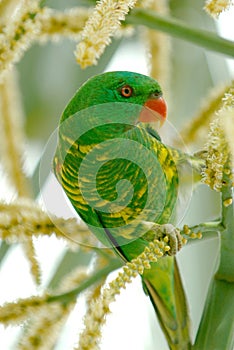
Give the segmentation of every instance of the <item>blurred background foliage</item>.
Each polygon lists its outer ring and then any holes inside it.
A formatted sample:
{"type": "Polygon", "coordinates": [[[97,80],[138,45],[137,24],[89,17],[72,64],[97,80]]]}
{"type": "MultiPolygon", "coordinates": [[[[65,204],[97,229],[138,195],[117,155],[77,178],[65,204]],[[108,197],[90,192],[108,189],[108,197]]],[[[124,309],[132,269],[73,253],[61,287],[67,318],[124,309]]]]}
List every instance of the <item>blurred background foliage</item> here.
{"type": "MultiPolygon", "coordinates": [[[[93,75],[108,70],[113,59],[117,56],[122,70],[125,64],[118,55],[119,49],[127,51],[132,50],[129,54],[136,60],[138,53],[133,51],[135,47],[145,50],[143,43],[144,27],[138,27],[132,36],[120,39],[113,39],[111,44],[100,59],[97,66],[93,66],[82,70],[76,62],[73,54],[75,43],[66,39],[53,43],[35,44],[26,52],[21,60],[17,65],[25,115],[25,127],[28,143],[28,149],[36,145],[35,164],[40,161],[40,155],[50,135],[57,127],[60,115],[68,101],[81,84],[93,75]]],[[[178,131],[185,126],[198,111],[202,101],[204,101],[211,88],[221,84],[230,83],[231,77],[226,64],[224,55],[208,51],[187,41],[172,37],[171,62],[171,86],[169,104],[169,119],[178,131]]],[[[202,242],[184,249],[179,258],[179,262],[184,276],[188,293],[195,333],[199,320],[210,280],[214,269],[218,248],[218,239],[202,242]],[[189,258],[189,266],[186,264],[189,258]]],[[[202,185],[196,190],[183,221],[191,225],[218,217],[220,209],[219,200],[219,194],[202,185]]],[[[203,11],[204,0],[170,0],[170,10],[172,16],[182,20],[190,26],[211,31],[217,32],[216,22],[203,11]]],[[[62,277],[77,265],[87,265],[90,261],[92,255],[82,251],[72,252],[64,248],[60,261],[56,261],[57,265],[53,267],[49,284],[51,288],[57,285],[62,277]]],[[[76,0],[49,0],[43,2],[43,5],[60,10],[75,6],[90,6],[94,1],[76,0]]],[[[38,177],[38,167],[30,170],[36,180],[38,177]]],[[[204,145],[198,143],[191,151],[197,150],[204,145]]],[[[125,349],[122,345],[121,350],[130,349],[127,344],[125,349]]],[[[140,65],[138,72],[144,73],[140,65]]],[[[27,163],[27,151],[25,157],[27,163]]],[[[148,349],[152,348],[150,343],[148,349]]],[[[2,253],[4,248],[2,244],[2,253]]]]}
{"type": "MultiPolygon", "coordinates": [[[[18,65],[27,120],[26,128],[28,136],[35,139],[47,139],[57,123],[59,115],[74,92],[89,77],[103,71],[108,64],[117,49],[119,41],[115,40],[107,49],[97,66],[93,66],[83,70],[76,63],[72,54],[75,48],[75,44],[69,40],[63,39],[57,43],[35,44],[26,53],[18,65]]],[[[223,55],[209,52],[195,45],[183,40],[172,38],[172,84],[171,88],[172,94],[170,102],[170,120],[179,128],[194,115],[211,87],[220,83],[230,82],[230,78],[223,55]]],[[[203,11],[204,1],[200,0],[195,2],[191,1],[174,0],[170,1],[171,15],[194,27],[202,28],[217,32],[216,23],[203,11]]],[[[86,4],[90,5],[90,2],[81,1],[47,1],[45,5],[57,9],[62,9],[86,4]]],[[[127,48],[131,42],[135,42],[142,39],[142,34],[144,30],[141,26],[134,35],[122,40],[122,44],[127,48]]]]}

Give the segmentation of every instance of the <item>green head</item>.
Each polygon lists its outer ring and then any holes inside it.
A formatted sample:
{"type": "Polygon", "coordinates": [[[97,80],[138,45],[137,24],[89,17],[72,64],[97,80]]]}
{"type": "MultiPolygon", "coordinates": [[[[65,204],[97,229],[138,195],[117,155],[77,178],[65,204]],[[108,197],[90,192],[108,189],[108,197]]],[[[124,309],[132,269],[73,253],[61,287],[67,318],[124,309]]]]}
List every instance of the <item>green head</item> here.
{"type": "Polygon", "coordinates": [[[61,121],[62,122],[79,111],[89,107],[106,103],[116,103],[114,102],[128,103],[145,106],[144,110],[139,117],[139,121],[146,122],[152,121],[153,116],[160,120],[161,122],[165,120],[166,116],[166,105],[162,97],[162,92],[158,82],[150,77],[137,73],[125,71],[118,71],[114,72],[109,72],[92,77],[83,85],[80,88],[76,93],[67,106],[62,116],[61,121]],[[150,110],[150,114],[146,112],[150,110]]]}
{"type": "Polygon", "coordinates": [[[158,82],[150,77],[138,73],[123,71],[116,71],[98,75],[91,78],[81,86],[66,107],[60,121],[59,132],[59,152],[63,154],[60,158],[64,158],[71,146],[71,139],[74,144],[81,145],[85,145],[98,144],[108,139],[121,137],[127,131],[135,127],[138,122],[146,123],[151,122],[164,122],[166,118],[166,105],[162,96],[162,92],[158,82]]]}

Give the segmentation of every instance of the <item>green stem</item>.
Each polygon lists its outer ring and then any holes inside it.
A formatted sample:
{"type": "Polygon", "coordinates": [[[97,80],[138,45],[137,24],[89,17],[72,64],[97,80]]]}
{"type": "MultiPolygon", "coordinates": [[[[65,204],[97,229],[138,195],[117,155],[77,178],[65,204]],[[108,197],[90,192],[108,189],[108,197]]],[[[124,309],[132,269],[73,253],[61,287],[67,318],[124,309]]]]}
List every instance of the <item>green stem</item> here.
{"type": "Polygon", "coordinates": [[[151,29],[158,30],[162,31],[171,35],[178,38],[183,39],[212,51],[218,52],[229,56],[234,57],[234,42],[228,40],[220,37],[213,33],[203,29],[199,29],[193,28],[186,24],[181,21],[171,17],[165,17],[152,12],[152,11],[141,9],[134,9],[128,16],[125,23],[128,24],[139,25],[143,25],[151,29]]]}
{"type": "Polygon", "coordinates": [[[207,232],[214,231],[219,232],[224,230],[224,227],[221,221],[219,220],[215,221],[208,222],[202,223],[201,223],[198,225],[197,225],[190,227],[191,230],[195,232],[201,231],[203,232],[207,232]]]}
{"type": "Polygon", "coordinates": [[[62,294],[56,295],[52,295],[48,297],[47,302],[61,302],[65,303],[70,301],[76,299],[77,295],[79,294],[100,280],[104,277],[105,277],[111,272],[121,267],[123,264],[120,259],[112,259],[114,260],[110,260],[110,263],[102,269],[96,271],[88,278],[76,288],[68,292],[62,294]]]}
{"type": "Polygon", "coordinates": [[[232,184],[232,172],[230,176],[225,174],[223,178],[225,184],[222,189],[222,223],[225,228],[221,236],[220,264],[215,278],[219,279],[234,283],[234,223],[234,200],[232,184]],[[227,206],[227,201],[233,201],[227,206]]]}
{"type": "Polygon", "coordinates": [[[233,350],[234,342],[234,320],[233,316],[234,312],[233,307],[234,293],[234,289],[232,284],[222,280],[213,279],[211,283],[207,297],[206,302],[198,332],[195,343],[192,348],[194,350],[199,350],[203,349],[208,350],[233,350]]]}
{"type": "MultiPolygon", "coordinates": [[[[197,225],[189,227],[190,231],[196,233],[201,232],[202,234],[202,239],[207,239],[216,238],[218,233],[223,231],[224,229],[224,227],[221,221],[219,220],[215,221],[213,221],[209,222],[201,223],[197,225]]],[[[191,238],[182,231],[181,234],[182,232],[183,237],[187,239],[189,244],[196,242],[197,242],[197,238],[195,241],[193,238],[191,238]]]]}
{"type": "Polygon", "coordinates": [[[0,265],[2,261],[3,261],[7,254],[9,249],[9,245],[4,241],[2,241],[0,247],[0,265]]]}
{"type": "Polygon", "coordinates": [[[229,175],[224,172],[223,181],[225,184],[222,188],[222,194],[221,198],[222,202],[222,222],[223,230],[220,236],[220,253],[219,266],[210,286],[203,314],[196,341],[193,347],[194,350],[198,350],[202,349],[211,350],[215,349],[218,350],[233,350],[234,342],[234,320],[233,316],[234,312],[234,258],[234,213],[232,179],[231,167],[229,167],[229,175]]]}

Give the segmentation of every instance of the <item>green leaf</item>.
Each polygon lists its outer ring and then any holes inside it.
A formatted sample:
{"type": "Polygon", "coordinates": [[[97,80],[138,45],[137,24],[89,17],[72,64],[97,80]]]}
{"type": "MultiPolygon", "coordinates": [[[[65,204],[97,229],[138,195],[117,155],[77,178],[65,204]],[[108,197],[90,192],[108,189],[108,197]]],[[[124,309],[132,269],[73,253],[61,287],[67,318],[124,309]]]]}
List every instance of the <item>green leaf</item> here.
{"type": "Polygon", "coordinates": [[[208,293],[207,300],[202,319],[199,329],[195,344],[192,349],[195,350],[199,350],[203,349],[208,350],[233,350],[234,342],[234,288],[233,283],[229,283],[224,281],[213,279],[208,293]]]}

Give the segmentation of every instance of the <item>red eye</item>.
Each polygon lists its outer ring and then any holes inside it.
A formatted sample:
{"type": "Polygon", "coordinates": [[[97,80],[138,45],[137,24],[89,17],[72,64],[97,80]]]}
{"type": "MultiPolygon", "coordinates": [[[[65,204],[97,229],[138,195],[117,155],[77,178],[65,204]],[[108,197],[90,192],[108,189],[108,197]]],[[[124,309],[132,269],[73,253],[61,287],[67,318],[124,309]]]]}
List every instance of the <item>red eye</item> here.
{"type": "Polygon", "coordinates": [[[122,96],[126,97],[130,97],[132,95],[133,89],[128,85],[126,85],[121,88],[121,92],[122,96]]]}

